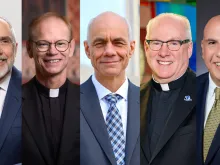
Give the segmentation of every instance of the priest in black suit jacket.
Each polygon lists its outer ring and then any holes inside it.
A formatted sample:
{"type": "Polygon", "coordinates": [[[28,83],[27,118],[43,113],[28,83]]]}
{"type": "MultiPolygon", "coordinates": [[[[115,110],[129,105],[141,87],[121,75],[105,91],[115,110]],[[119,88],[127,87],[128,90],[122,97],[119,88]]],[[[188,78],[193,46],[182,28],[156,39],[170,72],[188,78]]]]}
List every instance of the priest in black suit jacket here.
{"type": "Polygon", "coordinates": [[[192,40],[189,21],[184,17],[176,14],[166,13],[153,18],[147,25],[147,32],[145,46],[146,59],[152,71],[152,79],[147,83],[142,85],[140,97],[141,105],[141,165],[196,165],[196,99],[196,75],[188,68],[189,60],[192,54],[192,40]]]}
{"type": "Polygon", "coordinates": [[[27,50],[30,57],[34,59],[36,70],[36,76],[27,83],[23,85],[22,108],[23,115],[22,126],[23,158],[23,165],[72,165],[79,164],[79,87],[71,83],[66,77],[67,64],[69,59],[73,54],[75,44],[72,38],[72,29],[70,24],[67,19],[55,13],[47,13],[33,20],[29,27],[29,39],[27,43],[27,50]]]}

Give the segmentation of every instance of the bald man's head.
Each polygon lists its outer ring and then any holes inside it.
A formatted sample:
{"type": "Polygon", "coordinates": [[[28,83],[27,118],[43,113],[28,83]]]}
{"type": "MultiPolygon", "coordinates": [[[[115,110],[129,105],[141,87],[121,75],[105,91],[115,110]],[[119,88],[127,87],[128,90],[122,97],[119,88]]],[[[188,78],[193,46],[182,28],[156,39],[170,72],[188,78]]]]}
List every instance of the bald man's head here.
{"type": "Polygon", "coordinates": [[[129,26],[127,22],[124,18],[117,14],[112,12],[104,12],[93,19],[90,23],[88,27],[88,34],[87,39],[84,43],[85,51],[87,56],[90,60],[95,72],[96,78],[101,81],[103,80],[106,81],[107,76],[109,80],[112,79],[116,80],[121,83],[125,80],[125,70],[134,51],[135,47],[135,41],[130,40],[129,30],[129,26]]]}
{"type": "Polygon", "coordinates": [[[204,29],[204,34],[203,39],[201,44],[202,50],[202,56],[206,65],[207,68],[210,73],[212,79],[217,86],[220,86],[220,15],[218,15],[216,16],[211,18],[206,25],[204,29]]]}
{"type": "Polygon", "coordinates": [[[212,32],[212,30],[216,29],[217,27],[217,29],[220,28],[219,26],[220,24],[220,15],[219,15],[212,17],[207,23],[204,29],[203,38],[203,39],[209,37],[212,32]]]}
{"type": "Polygon", "coordinates": [[[11,37],[15,45],[16,41],[15,34],[15,32],[10,22],[4,18],[2,17],[0,17],[0,22],[5,23],[7,24],[8,28],[9,29],[11,33],[11,37]]]}
{"type": "Polygon", "coordinates": [[[12,28],[9,22],[4,19],[0,17],[0,56],[1,60],[0,71],[0,81],[4,79],[9,73],[12,68],[12,67],[14,63],[15,57],[17,50],[17,44],[15,41],[15,40],[12,28]]]}
{"type": "Polygon", "coordinates": [[[131,40],[132,39],[131,34],[131,28],[127,20],[123,17],[113,12],[109,11],[102,13],[97,16],[91,20],[88,26],[87,31],[87,39],[88,43],[90,40],[90,36],[91,38],[90,34],[93,29],[96,28],[97,24],[116,24],[118,23],[126,28],[124,29],[127,30],[129,40],[131,40]]]}

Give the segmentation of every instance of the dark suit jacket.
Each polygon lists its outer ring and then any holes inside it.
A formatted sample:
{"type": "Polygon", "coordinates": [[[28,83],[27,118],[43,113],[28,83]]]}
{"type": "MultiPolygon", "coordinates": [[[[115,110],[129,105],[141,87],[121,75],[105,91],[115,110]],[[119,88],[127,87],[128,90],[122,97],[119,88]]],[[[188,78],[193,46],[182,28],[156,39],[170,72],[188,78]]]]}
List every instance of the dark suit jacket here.
{"type": "MultiPolygon", "coordinates": [[[[116,165],[116,162],[107,130],[107,128],[105,123],[96,91],[91,79],[91,78],[81,85],[80,90],[80,123],[80,165],[116,165]]],[[[136,165],[140,164],[140,144],[139,131],[140,125],[139,120],[140,122],[139,99],[139,88],[134,85],[129,81],[128,96],[128,105],[127,128],[126,142],[125,165],[136,165]]]]}
{"type": "Polygon", "coordinates": [[[22,103],[22,113],[23,117],[22,124],[22,131],[23,153],[23,165],[75,165],[79,164],[79,128],[80,128],[79,123],[79,86],[73,84],[68,81],[68,88],[66,98],[66,104],[64,118],[63,129],[62,131],[58,162],[53,162],[52,156],[50,155],[48,143],[46,135],[46,131],[44,125],[41,109],[37,103],[39,103],[39,99],[38,92],[34,83],[33,79],[26,84],[22,86],[23,90],[22,103]]]}
{"type": "MultiPolygon", "coordinates": [[[[198,165],[203,165],[203,139],[204,123],[205,109],[206,101],[206,97],[208,89],[209,83],[208,73],[206,73],[198,77],[197,78],[197,134],[198,139],[197,142],[197,154],[198,152],[197,159],[198,165]]],[[[220,165],[220,127],[219,125],[215,135],[208,153],[205,163],[205,165],[220,165]]]]}
{"type": "Polygon", "coordinates": [[[7,92],[3,108],[3,110],[0,121],[0,164],[3,165],[12,165],[17,163],[21,163],[21,74],[14,66],[12,69],[12,73],[7,92]]]}
{"type": "MultiPolygon", "coordinates": [[[[194,73],[190,71],[187,71],[188,73],[184,84],[175,103],[174,102],[173,110],[165,126],[164,125],[164,130],[161,134],[160,138],[153,154],[150,156],[148,133],[148,123],[149,119],[147,106],[149,102],[150,98],[152,85],[151,81],[148,83],[141,86],[141,92],[140,96],[141,100],[141,158],[141,165],[196,165],[196,106],[196,78],[194,73]],[[184,101],[185,96],[190,96],[191,101],[184,101]]],[[[151,103],[154,104],[159,104],[157,103],[151,103]]]]}

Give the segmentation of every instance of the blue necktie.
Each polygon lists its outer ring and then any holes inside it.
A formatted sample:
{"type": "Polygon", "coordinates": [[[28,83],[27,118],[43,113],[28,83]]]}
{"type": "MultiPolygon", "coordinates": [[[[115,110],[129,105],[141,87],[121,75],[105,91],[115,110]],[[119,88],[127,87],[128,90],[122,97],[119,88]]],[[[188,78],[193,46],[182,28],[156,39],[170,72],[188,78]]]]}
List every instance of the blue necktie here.
{"type": "Polygon", "coordinates": [[[116,104],[118,100],[122,99],[122,96],[121,96],[117,94],[108,94],[104,99],[108,102],[109,106],[106,119],[107,130],[109,134],[110,139],[115,157],[116,159],[117,165],[125,165],[125,139],[123,129],[122,121],[121,116],[118,109],[117,110],[116,104]]]}

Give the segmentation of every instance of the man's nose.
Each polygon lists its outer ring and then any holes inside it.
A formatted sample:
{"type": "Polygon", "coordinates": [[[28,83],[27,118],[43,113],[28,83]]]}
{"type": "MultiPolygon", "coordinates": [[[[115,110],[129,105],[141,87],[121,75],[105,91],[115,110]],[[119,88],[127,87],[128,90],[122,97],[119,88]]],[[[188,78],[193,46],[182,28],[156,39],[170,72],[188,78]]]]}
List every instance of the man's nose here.
{"type": "Polygon", "coordinates": [[[220,59],[220,43],[219,43],[216,49],[216,53],[217,57],[219,57],[220,59]]]}
{"type": "Polygon", "coordinates": [[[56,48],[54,43],[52,44],[50,44],[48,49],[48,53],[51,55],[54,55],[58,53],[59,52],[56,48]]]}
{"type": "Polygon", "coordinates": [[[160,50],[159,51],[159,55],[163,57],[165,57],[165,56],[169,55],[169,51],[167,43],[163,43],[160,50]]]}
{"type": "Polygon", "coordinates": [[[111,43],[107,43],[105,47],[104,54],[107,55],[112,56],[110,55],[115,55],[116,53],[116,51],[114,45],[111,43]]]}

